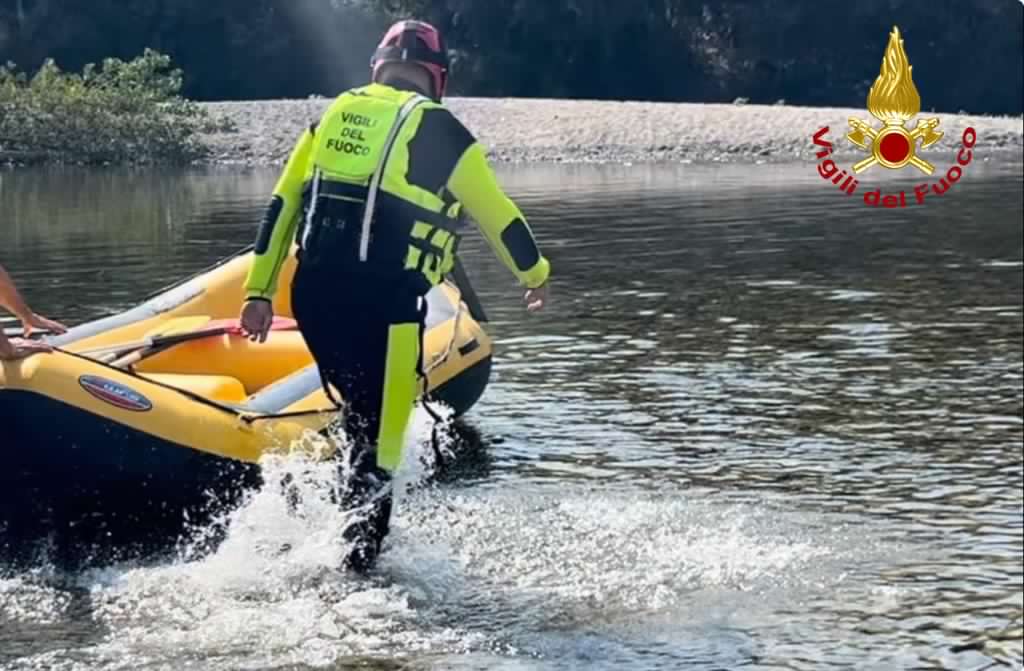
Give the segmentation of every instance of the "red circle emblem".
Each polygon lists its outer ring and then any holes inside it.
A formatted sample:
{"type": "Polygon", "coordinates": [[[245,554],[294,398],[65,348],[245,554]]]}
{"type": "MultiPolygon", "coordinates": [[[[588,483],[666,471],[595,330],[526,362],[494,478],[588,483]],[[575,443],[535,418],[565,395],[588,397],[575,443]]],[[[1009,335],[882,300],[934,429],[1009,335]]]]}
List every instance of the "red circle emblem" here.
{"type": "Polygon", "coordinates": [[[890,163],[897,164],[904,161],[908,158],[910,151],[910,144],[907,138],[900,133],[892,132],[883,137],[879,145],[879,152],[884,159],[890,163]]]}

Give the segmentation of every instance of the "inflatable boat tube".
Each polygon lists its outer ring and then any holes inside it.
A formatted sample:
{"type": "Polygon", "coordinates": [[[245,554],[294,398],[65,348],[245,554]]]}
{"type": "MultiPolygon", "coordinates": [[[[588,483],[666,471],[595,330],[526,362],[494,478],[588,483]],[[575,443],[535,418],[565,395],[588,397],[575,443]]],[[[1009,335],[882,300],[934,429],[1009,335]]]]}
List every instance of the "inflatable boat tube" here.
{"type": "MultiPolygon", "coordinates": [[[[274,312],[283,320],[261,344],[229,330],[195,338],[205,325],[236,319],[243,299],[243,282],[252,256],[250,247],[212,267],[152,296],[131,310],[72,328],[65,334],[47,339],[58,350],[3,364],[0,370],[0,544],[17,544],[27,535],[77,530],[86,541],[178,532],[184,519],[196,523],[261,482],[258,461],[267,453],[300,450],[327,442],[305,440],[328,426],[337,416],[302,337],[292,321],[288,287],[296,265],[291,258],[282,271],[274,312]],[[190,334],[175,342],[175,334],[190,334]]],[[[481,396],[490,378],[492,342],[468,309],[455,285],[447,281],[429,293],[423,362],[427,371],[426,400],[444,403],[456,416],[467,412],[481,396]]]]}

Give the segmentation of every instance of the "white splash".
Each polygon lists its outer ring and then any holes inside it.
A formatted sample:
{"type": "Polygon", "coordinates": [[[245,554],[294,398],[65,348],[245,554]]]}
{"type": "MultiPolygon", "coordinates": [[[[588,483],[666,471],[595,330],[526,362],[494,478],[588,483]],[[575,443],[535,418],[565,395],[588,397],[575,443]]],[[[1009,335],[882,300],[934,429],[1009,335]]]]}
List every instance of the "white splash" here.
{"type": "MultiPolygon", "coordinates": [[[[161,567],[129,568],[117,567],[83,574],[78,582],[92,593],[93,617],[111,630],[108,639],[87,651],[93,665],[114,668],[121,659],[171,664],[172,660],[201,659],[215,667],[218,658],[230,658],[230,668],[277,664],[324,664],[343,656],[373,654],[397,644],[406,649],[445,649],[464,645],[455,631],[430,632],[417,625],[406,591],[379,578],[359,578],[339,568],[347,548],[339,532],[350,522],[350,515],[332,502],[331,493],[337,487],[336,465],[295,455],[267,457],[261,464],[266,484],[222,520],[226,533],[221,543],[207,556],[161,567]]],[[[406,457],[396,476],[396,524],[407,492],[422,485],[433,469],[429,438],[432,423],[423,411],[416,412],[406,443],[406,457]]]]}

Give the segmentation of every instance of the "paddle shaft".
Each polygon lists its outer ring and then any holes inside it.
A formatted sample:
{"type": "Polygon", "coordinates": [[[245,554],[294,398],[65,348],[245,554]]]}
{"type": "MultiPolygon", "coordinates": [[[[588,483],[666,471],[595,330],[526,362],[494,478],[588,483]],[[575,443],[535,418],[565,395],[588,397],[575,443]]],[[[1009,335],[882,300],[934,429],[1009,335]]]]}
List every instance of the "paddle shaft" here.
{"type": "MultiPolygon", "coordinates": [[[[130,353],[115,360],[110,364],[114,367],[123,367],[132,365],[144,359],[164,351],[178,344],[192,340],[228,334],[241,335],[243,331],[239,323],[234,322],[228,325],[218,327],[201,329],[191,332],[154,337],[148,343],[136,348],[130,353]]],[[[271,330],[289,330],[296,327],[295,321],[287,319],[275,320],[271,326],[271,330]]]]}
{"type": "Polygon", "coordinates": [[[116,353],[143,348],[160,346],[166,344],[172,345],[194,339],[222,334],[230,331],[231,327],[219,327],[214,329],[207,329],[163,336],[155,336],[131,342],[103,346],[79,351],[78,355],[87,355],[111,353],[116,353]]]}
{"type": "Polygon", "coordinates": [[[155,355],[181,343],[186,341],[236,332],[238,328],[230,327],[217,328],[153,338],[150,343],[142,345],[127,355],[113,361],[110,365],[114,367],[122,367],[129,366],[140,361],[145,358],[155,355]]]}
{"type": "MultiPolygon", "coordinates": [[[[170,321],[171,326],[165,325],[158,327],[158,332],[136,341],[101,346],[80,351],[79,355],[86,355],[111,352],[118,353],[139,348],[159,346],[166,344],[175,344],[198,338],[226,334],[242,334],[242,328],[240,322],[236,319],[210,320],[206,317],[204,322],[196,326],[185,329],[179,326],[175,328],[173,323],[193,318],[186,317],[170,321]]],[[[293,318],[274,317],[270,330],[289,330],[297,327],[293,318]]]]}

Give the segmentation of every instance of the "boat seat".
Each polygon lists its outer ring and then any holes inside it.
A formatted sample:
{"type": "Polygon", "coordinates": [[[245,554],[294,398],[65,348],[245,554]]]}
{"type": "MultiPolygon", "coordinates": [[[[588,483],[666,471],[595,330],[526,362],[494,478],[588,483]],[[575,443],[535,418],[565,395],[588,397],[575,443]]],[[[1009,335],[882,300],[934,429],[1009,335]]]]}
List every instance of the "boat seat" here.
{"type": "Polygon", "coordinates": [[[159,373],[143,373],[139,376],[158,383],[184,390],[215,401],[230,403],[240,403],[247,398],[246,390],[241,382],[237,378],[219,375],[183,374],[159,373]]]}

